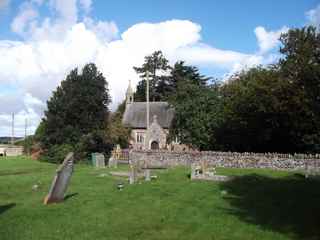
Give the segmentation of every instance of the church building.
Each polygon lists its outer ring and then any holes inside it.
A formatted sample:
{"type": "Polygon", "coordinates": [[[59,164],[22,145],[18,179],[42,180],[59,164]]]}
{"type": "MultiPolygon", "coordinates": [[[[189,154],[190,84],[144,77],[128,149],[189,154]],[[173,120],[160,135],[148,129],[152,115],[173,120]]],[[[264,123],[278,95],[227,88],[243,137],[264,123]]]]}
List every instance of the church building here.
{"type": "Polygon", "coordinates": [[[171,142],[169,145],[167,139],[168,139],[169,129],[174,116],[174,109],[169,106],[168,102],[148,102],[148,98],[146,102],[134,102],[134,93],[131,87],[130,82],[126,94],[126,106],[122,121],[124,125],[131,128],[131,138],[130,143],[133,149],[149,150],[150,149],[156,150],[157,149],[163,149],[174,150],[180,145],[176,142],[171,142]]]}

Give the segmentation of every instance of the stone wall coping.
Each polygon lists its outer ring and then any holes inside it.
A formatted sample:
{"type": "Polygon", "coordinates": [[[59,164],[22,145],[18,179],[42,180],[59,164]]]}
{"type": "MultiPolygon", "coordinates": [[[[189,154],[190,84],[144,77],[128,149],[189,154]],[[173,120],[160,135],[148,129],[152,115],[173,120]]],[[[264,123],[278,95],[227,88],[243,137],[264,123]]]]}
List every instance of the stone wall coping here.
{"type": "Polygon", "coordinates": [[[273,153],[269,152],[265,153],[243,152],[230,152],[208,151],[177,151],[157,150],[130,150],[130,152],[132,152],[144,154],[157,154],[155,153],[162,154],[173,154],[186,155],[203,156],[207,155],[222,156],[228,156],[232,157],[236,156],[243,157],[261,157],[272,158],[301,159],[320,159],[320,154],[309,154],[295,153],[291,154],[281,153],[273,153]]]}

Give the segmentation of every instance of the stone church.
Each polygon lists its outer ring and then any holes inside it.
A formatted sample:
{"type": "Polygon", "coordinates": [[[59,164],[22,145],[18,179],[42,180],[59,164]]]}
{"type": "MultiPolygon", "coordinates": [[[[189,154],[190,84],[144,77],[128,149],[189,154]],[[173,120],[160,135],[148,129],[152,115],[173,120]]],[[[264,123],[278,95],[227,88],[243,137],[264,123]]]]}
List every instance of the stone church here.
{"type": "Polygon", "coordinates": [[[130,143],[132,148],[135,149],[147,150],[151,149],[155,150],[158,149],[177,150],[183,146],[176,141],[168,143],[167,139],[169,132],[169,128],[174,116],[174,110],[169,106],[168,102],[134,102],[134,93],[131,87],[130,82],[126,94],[126,108],[122,120],[124,125],[131,128],[131,138],[130,143]],[[147,124],[147,119],[149,119],[149,124],[147,124]],[[148,111],[150,116],[148,118],[148,111]]]}

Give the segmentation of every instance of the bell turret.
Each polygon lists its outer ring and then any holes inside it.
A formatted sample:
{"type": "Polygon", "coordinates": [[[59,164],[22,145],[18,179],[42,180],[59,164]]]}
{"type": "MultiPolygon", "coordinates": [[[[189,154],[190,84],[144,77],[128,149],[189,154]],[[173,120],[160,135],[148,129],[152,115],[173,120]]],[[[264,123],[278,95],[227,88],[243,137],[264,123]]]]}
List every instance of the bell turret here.
{"type": "Polygon", "coordinates": [[[134,96],[133,91],[131,85],[131,80],[129,80],[129,85],[126,92],[126,104],[129,104],[133,102],[134,100],[134,96]]]}

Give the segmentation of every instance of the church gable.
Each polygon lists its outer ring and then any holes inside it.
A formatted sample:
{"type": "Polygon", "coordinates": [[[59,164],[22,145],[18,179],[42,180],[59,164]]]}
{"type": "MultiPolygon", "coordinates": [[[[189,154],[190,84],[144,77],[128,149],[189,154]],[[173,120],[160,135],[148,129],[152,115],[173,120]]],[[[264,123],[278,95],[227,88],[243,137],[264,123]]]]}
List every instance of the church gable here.
{"type": "Polygon", "coordinates": [[[145,142],[147,146],[145,147],[148,149],[160,149],[165,148],[166,144],[166,139],[167,135],[165,131],[159,124],[157,120],[157,116],[155,114],[153,117],[153,121],[146,133],[146,142],[145,142]]]}

